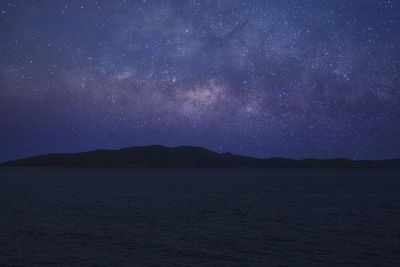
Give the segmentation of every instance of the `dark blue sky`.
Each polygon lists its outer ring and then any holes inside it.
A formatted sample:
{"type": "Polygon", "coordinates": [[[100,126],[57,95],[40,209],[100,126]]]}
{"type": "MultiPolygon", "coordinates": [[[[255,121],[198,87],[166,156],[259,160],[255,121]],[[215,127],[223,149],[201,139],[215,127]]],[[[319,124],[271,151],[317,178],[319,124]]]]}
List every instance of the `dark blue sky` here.
{"type": "Polygon", "coordinates": [[[65,152],[153,144],[202,146],[218,151],[226,151],[260,157],[345,157],[357,159],[368,159],[400,157],[400,5],[399,1],[357,0],[336,0],[206,1],[45,1],[2,1],[0,5],[0,161],[49,152],[65,152]]]}

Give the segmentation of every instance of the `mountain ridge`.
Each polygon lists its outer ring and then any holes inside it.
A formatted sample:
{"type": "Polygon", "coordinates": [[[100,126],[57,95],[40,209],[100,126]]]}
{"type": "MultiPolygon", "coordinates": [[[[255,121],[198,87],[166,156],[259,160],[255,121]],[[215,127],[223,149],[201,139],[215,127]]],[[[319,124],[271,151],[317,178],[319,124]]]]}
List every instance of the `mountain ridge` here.
{"type": "Polygon", "coordinates": [[[266,158],[266,159],[237,155],[227,152],[219,153],[202,147],[194,146],[185,146],[169,147],[161,145],[153,145],[149,146],[137,146],[118,149],[101,149],[72,153],[51,153],[9,161],[0,164],[1,167],[78,167],[101,168],[400,168],[400,159],[372,160],[352,160],[344,158],[322,159],[301,159],[299,160],[287,158],[266,158]]]}

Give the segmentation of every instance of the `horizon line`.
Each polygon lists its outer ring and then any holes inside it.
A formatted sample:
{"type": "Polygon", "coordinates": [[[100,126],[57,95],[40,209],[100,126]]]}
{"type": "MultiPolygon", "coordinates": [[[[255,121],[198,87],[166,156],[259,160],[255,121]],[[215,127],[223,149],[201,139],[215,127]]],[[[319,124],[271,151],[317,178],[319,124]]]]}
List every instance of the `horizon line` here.
{"type": "Polygon", "coordinates": [[[200,146],[194,145],[181,145],[173,146],[158,144],[154,144],[150,145],[142,145],[130,146],[115,148],[101,148],[84,150],[80,151],[70,152],[50,152],[32,155],[4,161],[0,161],[0,165],[10,162],[15,161],[22,160],[30,158],[48,155],[67,154],[77,154],[98,151],[117,151],[127,149],[138,148],[160,147],[165,148],[172,149],[188,147],[189,148],[198,148],[207,150],[215,153],[222,154],[231,154],[235,156],[244,157],[253,159],[258,160],[271,160],[275,159],[288,160],[300,161],[313,160],[321,161],[340,160],[345,160],[353,162],[375,161],[381,161],[400,160],[400,156],[393,158],[369,159],[355,159],[344,157],[331,157],[327,158],[309,157],[300,158],[282,157],[277,156],[267,157],[263,158],[263,157],[250,156],[241,154],[236,154],[229,151],[219,152],[214,150],[207,147],[200,146]]]}

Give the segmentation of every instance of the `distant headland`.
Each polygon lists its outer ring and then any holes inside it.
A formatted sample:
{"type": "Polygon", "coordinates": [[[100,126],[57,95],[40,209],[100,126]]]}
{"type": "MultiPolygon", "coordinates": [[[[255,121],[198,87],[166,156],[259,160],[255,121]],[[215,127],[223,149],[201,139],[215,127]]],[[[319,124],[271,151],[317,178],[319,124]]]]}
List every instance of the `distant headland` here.
{"type": "Polygon", "coordinates": [[[158,145],[151,146],[132,147],[114,150],[97,150],[75,153],[62,153],[41,155],[7,162],[0,164],[1,167],[70,167],[105,168],[400,168],[400,159],[374,160],[351,160],[342,158],[332,159],[305,159],[299,160],[283,158],[274,158],[262,159],[236,155],[229,153],[219,153],[200,147],[189,146],[169,147],[158,145]]]}

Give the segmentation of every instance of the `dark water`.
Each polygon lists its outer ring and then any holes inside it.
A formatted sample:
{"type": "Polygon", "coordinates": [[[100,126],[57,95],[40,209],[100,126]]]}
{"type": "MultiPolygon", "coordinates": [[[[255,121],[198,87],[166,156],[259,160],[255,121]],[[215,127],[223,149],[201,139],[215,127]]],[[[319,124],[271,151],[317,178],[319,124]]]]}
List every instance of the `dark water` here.
{"type": "Polygon", "coordinates": [[[0,169],[0,266],[241,266],[400,266],[400,172],[393,170],[171,170],[102,170],[68,169],[0,169]]]}

